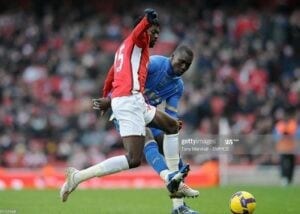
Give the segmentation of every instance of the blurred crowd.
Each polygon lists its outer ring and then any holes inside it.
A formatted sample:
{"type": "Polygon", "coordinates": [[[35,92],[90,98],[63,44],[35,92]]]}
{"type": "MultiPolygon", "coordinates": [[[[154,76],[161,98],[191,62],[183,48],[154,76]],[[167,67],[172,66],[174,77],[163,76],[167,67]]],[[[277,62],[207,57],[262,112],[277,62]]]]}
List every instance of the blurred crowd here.
{"type": "MultiPolygon", "coordinates": [[[[59,1],[49,4],[38,1],[16,1],[23,3],[15,7],[1,10],[0,21],[0,166],[9,167],[27,167],[34,168],[52,164],[59,166],[71,165],[81,169],[118,153],[123,153],[123,147],[119,135],[108,120],[108,114],[101,118],[98,112],[92,109],[91,99],[101,96],[101,89],[108,69],[113,61],[114,52],[122,40],[130,31],[137,16],[148,6],[154,7],[159,13],[161,24],[161,32],[159,40],[151,54],[160,54],[168,56],[177,45],[183,43],[190,45],[195,50],[195,59],[189,71],[184,75],[185,91],[179,108],[180,116],[184,123],[181,133],[182,137],[223,134],[263,136],[271,135],[268,141],[276,141],[276,124],[290,118],[295,121],[292,136],[299,143],[300,133],[300,9],[294,6],[293,1],[267,2],[262,5],[252,5],[248,3],[244,6],[233,0],[217,4],[218,1],[177,1],[171,5],[164,1],[131,1],[124,7],[124,2],[112,1],[104,3],[100,1],[83,2],[59,1]]],[[[254,159],[247,150],[240,153],[247,154],[247,161],[261,163],[277,163],[271,156],[263,156],[266,151],[260,150],[254,159]]],[[[197,163],[211,157],[195,154],[187,157],[197,163]]],[[[257,137],[246,149],[269,143],[257,137]]],[[[291,152],[298,153],[296,147],[291,152]]]]}

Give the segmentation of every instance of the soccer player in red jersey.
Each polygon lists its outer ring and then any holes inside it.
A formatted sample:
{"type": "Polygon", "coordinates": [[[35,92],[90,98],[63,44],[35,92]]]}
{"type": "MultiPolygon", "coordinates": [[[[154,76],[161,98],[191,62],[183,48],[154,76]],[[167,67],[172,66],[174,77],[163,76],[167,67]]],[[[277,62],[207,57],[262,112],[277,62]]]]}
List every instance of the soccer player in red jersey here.
{"type": "MultiPolygon", "coordinates": [[[[178,140],[179,122],[163,112],[158,110],[154,107],[146,104],[143,95],[147,73],[147,67],[149,60],[149,48],[153,47],[158,37],[159,33],[158,14],[152,9],[146,9],[144,17],[140,20],[131,33],[120,46],[115,55],[114,63],[109,72],[106,81],[106,86],[103,91],[103,95],[106,97],[111,90],[111,107],[116,118],[119,122],[120,132],[124,146],[127,151],[127,155],[122,155],[109,158],[100,163],[80,171],[74,168],[68,168],[66,174],[66,181],[63,185],[60,191],[60,196],[63,202],[67,200],[70,193],[75,190],[79,183],[94,177],[99,177],[115,173],[140,166],[144,146],[146,131],[146,125],[151,123],[152,127],[157,127],[162,129],[166,134],[166,140],[172,144],[178,145],[178,140]]],[[[189,170],[189,165],[185,165],[178,172],[166,172],[167,187],[170,192],[176,192],[182,179],[186,176],[189,170]]]]}

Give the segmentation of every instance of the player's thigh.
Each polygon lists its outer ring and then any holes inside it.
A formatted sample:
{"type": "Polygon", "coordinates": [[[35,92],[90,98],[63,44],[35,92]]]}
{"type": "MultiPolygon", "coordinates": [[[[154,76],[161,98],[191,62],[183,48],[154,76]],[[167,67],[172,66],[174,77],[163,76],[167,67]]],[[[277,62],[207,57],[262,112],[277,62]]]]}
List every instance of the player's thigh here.
{"type": "Polygon", "coordinates": [[[157,109],[155,113],[155,115],[153,119],[149,125],[151,127],[157,128],[162,130],[163,131],[167,134],[173,134],[178,133],[179,129],[177,120],[173,118],[166,113],[157,109]]]}
{"type": "Polygon", "coordinates": [[[122,137],[133,136],[145,136],[145,125],[146,125],[144,117],[144,109],[145,107],[143,102],[139,99],[138,100],[136,96],[132,95],[133,96],[127,96],[115,98],[113,98],[111,104],[114,116],[118,120],[119,126],[119,130],[120,134],[122,137]]]}

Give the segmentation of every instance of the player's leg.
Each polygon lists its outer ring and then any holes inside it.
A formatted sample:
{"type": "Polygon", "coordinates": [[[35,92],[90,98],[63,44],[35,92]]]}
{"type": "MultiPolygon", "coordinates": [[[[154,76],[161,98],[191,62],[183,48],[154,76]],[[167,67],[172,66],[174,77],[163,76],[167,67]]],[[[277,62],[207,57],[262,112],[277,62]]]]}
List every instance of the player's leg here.
{"type": "MultiPolygon", "coordinates": [[[[155,127],[161,129],[156,134],[155,129],[152,129],[155,133],[156,138],[163,147],[164,154],[167,165],[170,171],[176,171],[181,168],[178,168],[180,161],[178,145],[178,132],[179,128],[177,120],[174,119],[165,113],[157,110],[155,114],[154,118],[149,125],[150,126],[155,127]],[[165,131],[167,134],[163,136],[159,133],[162,133],[161,130],[165,131]]],[[[185,206],[183,198],[185,196],[191,197],[195,197],[199,195],[199,192],[190,188],[181,181],[179,185],[177,191],[171,194],[178,198],[172,198],[173,205],[173,209],[176,211],[178,208],[183,209],[182,207],[189,209],[185,206]]],[[[159,154],[157,145],[153,144],[152,147],[153,152],[156,148],[156,152],[159,154]]]]}
{"type": "Polygon", "coordinates": [[[141,158],[143,153],[144,136],[129,136],[123,138],[123,142],[125,147],[127,151],[127,154],[113,157],[105,160],[84,170],[77,170],[74,168],[67,168],[67,180],[63,186],[60,193],[61,198],[64,203],[67,200],[70,193],[75,190],[78,185],[82,182],[95,177],[101,177],[107,175],[113,174],[130,168],[134,168],[139,166],[141,162],[141,158]]]}
{"type": "Polygon", "coordinates": [[[286,154],[285,157],[286,155],[285,162],[285,166],[286,170],[285,168],[286,173],[287,183],[290,184],[292,183],[293,174],[294,170],[295,156],[292,154],[286,154]]]}
{"type": "Polygon", "coordinates": [[[153,135],[150,129],[148,127],[146,130],[146,135],[144,149],[144,155],[148,164],[157,172],[164,181],[167,181],[167,176],[170,172],[165,162],[165,160],[161,153],[159,152],[157,143],[154,139],[153,135]]]}
{"type": "MultiPolygon", "coordinates": [[[[196,197],[199,195],[199,191],[195,190],[191,188],[183,182],[181,182],[178,188],[178,191],[172,194],[169,195],[172,199],[173,208],[172,213],[192,213],[196,214],[197,212],[188,207],[184,202],[184,197],[196,197]]],[[[162,131],[158,129],[152,128],[151,129],[151,130],[157,143],[156,147],[159,145],[162,147],[164,135],[162,131]]],[[[180,157],[178,168],[177,170],[181,168],[184,164],[181,158],[180,157]]],[[[152,150],[155,148],[153,144],[153,148],[152,150]]],[[[158,148],[156,148],[157,151],[158,153],[158,148]]]]}
{"type": "MultiPolygon", "coordinates": [[[[177,169],[171,170],[168,166],[168,168],[172,173],[168,175],[168,180],[167,187],[171,194],[172,193],[177,192],[179,186],[182,180],[187,174],[189,170],[189,165],[185,165],[181,168],[179,170],[177,165],[177,169]]],[[[153,141],[148,141],[146,147],[146,151],[148,155],[148,158],[150,165],[153,163],[152,158],[154,161],[156,157],[161,157],[161,154],[159,153],[157,144],[153,141]]],[[[159,112],[160,111],[155,108],[156,107],[150,106],[145,103],[145,109],[144,116],[146,124],[148,124],[152,121],[160,122],[155,119],[157,116],[157,112],[159,112]]],[[[172,126],[173,121],[169,120],[169,125],[167,122],[163,125],[166,127],[168,126],[169,128],[167,132],[170,133],[175,133],[178,129],[177,124],[177,120],[172,126]]],[[[178,146],[178,136],[177,139],[176,143],[178,146]]],[[[160,167],[163,166],[162,164],[160,167]]]]}
{"type": "Polygon", "coordinates": [[[128,169],[137,167],[140,165],[143,152],[144,140],[144,136],[128,136],[122,138],[123,143],[126,151],[127,151],[127,155],[122,155],[109,158],[101,162],[86,169],[78,171],[73,175],[74,182],[78,185],[80,183],[91,178],[100,177],[111,174],[128,169]]]}
{"type": "MultiPolygon", "coordinates": [[[[161,155],[162,154],[164,156],[163,148],[163,144],[164,134],[161,130],[153,128],[151,128],[152,134],[153,132],[154,139],[156,142],[158,146],[158,149],[161,155]]],[[[184,163],[181,157],[180,157],[179,161],[178,168],[181,168],[184,164],[184,163]]]]}
{"type": "MultiPolygon", "coordinates": [[[[155,141],[151,131],[148,127],[146,130],[146,134],[144,150],[144,154],[146,159],[148,163],[160,176],[166,183],[169,183],[172,178],[172,176],[175,176],[177,172],[179,172],[185,169],[189,165],[184,165],[176,170],[175,173],[169,170],[167,166],[164,158],[160,152],[159,152],[157,143],[155,141]]],[[[179,186],[178,186],[173,187],[177,190],[179,186]]],[[[174,190],[169,191],[173,193],[174,190]]]]}
{"type": "Polygon", "coordinates": [[[280,157],[280,161],[281,177],[281,184],[284,186],[288,185],[288,178],[287,173],[288,169],[287,167],[288,163],[287,165],[288,160],[287,159],[287,155],[285,154],[281,154],[280,157]]]}
{"type": "MultiPolygon", "coordinates": [[[[183,182],[181,183],[180,184],[178,190],[176,193],[170,195],[171,198],[175,198],[190,197],[198,197],[199,195],[199,191],[193,189],[183,182]]],[[[154,138],[157,143],[157,144],[159,147],[163,147],[163,139],[164,135],[162,131],[158,129],[152,128],[151,128],[154,138]]],[[[179,154],[179,160],[178,169],[182,168],[185,164],[179,154]]],[[[162,148],[158,150],[160,151],[163,150],[162,148]]],[[[162,152],[161,154],[163,154],[162,152]]]]}
{"type": "Polygon", "coordinates": [[[74,181],[78,184],[88,179],[96,177],[100,177],[111,174],[128,169],[137,167],[140,165],[143,152],[144,142],[145,136],[128,136],[126,137],[122,137],[122,141],[126,151],[126,155],[116,156],[105,160],[95,165],[83,170],[81,170],[74,174],[74,181]]]}
{"type": "Polygon", "coordinates": [[[166,113],[158,109],[157,109],[153,118],[149,124],[148,125],[148,126],[162,130],[164,133],[169,134],[175,134],[179,132],[179,125],[178,121],[166,113]]]}
{"type": "Polygon", "coordinates": [[[157,110],[153,119],[149,125],[151,127],[157,128],[165,132],[166,134],[164,135],[163,142],[163,148],[165,159],[168,167],[171,171],[175,171],[178,170],[179,158],[179,145],[178,147],[179,138],[178,133],[179,129],[179,125],[177,121],[173,118],[164,112],[157,110]]]}
{"type": "Polygon", "coordinates": [[[63,202],[66,201],[70,193],[76,188],[78,184],[90,178],[99,177],[119,172],[120,171],[136,167],[140,164],[143,151],[143,147],[145,139],[145,122],[143,113],[144,111],[144,103],[138,103],[135,96],[126,97],[114,98],[112,101],[112,109],[116,117],[119,121],[120,129],[120,134],[122,137],[125,149],[127,150],[127,154],[110,158],[102,162],[83,170],[77,170],[73,168],[69,168],[67,171],[66,181],[61,189],[60,194],[63,202]]]}
{"type": "MultiPolygon", "coordinates": [[[[156,134],[154,134],[154,139],[157,143],[159,152],[164,156],[163,147],[163,143],[164,135],[162,131],[161,131],[156,134]]],[[[178,166],[179,170],[184,164],[184,163],[181,157],[180,157],[178,166]]],[[[150,129],[152,130],[153,133],[154,128],[150,129]]],[[[159,129],[154,129],[157,130],[159,129]]]]}
{"type": "Polygon", "coordinates": [[[130,169],[138,167],[141,163],[143,152],[145,137],[143,136],[131,136],[127,137],[123,137],[122,140],[125,148],[127,152],[126,159],[127,157],[128,164],[130,169]]]}

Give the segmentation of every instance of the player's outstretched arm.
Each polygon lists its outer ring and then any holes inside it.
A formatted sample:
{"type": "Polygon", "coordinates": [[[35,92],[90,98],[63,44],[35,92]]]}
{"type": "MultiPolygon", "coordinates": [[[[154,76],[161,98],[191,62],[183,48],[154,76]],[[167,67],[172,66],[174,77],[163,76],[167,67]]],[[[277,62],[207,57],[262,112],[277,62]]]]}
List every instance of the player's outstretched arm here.
{"type": "Polygon", "coordinates": [[[141,20],[135,27],[132,32],[132,37],[134,42],[136,43],[138,42],[140,37],[147,29],[151,27],[151,25],[158,25],[159,23],[158,16],[157,12],[153,9],[147,8],[149,9],[145,9],[144,13],[144,17],[141,20]]]}

